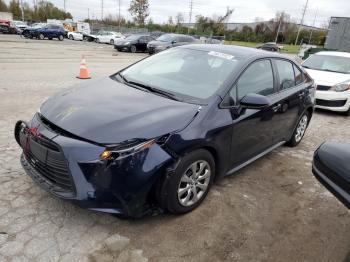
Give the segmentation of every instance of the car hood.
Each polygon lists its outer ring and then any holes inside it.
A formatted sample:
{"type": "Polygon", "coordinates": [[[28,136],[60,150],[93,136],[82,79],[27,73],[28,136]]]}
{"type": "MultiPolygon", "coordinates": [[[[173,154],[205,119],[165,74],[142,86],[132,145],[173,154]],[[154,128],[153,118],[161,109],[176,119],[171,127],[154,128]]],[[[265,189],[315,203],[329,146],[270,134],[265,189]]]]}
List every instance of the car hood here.
{"type": "Polygon", "coordinates": [[[156,41],[157,40],[149,42],[149,45],[158,46],[170,46],[171,44],[170,42],[156,41]]]}
{"type": "Polygon", "coordinates": [[[117,40],[116,44],[121,44],[122,45],[126,43],[131,43],[132,44],[137,42],[135,40],[131,40],[121,39],[119,40],[117,40]]]}
{"type": "Polygon", "coordinates": [[[137,89],[108,78],[104,78],[97,81],[93,81],[87,84],[83,84],[74,88],[68,89],[50,98],[41,106],[40,111],[42,116],[57,126],[77,136],[97,143],[108,144],[119,143],[133,138],[150,139],[176,131],[184,128],[191,122],[198,111],[199,106],[173,100],[137,89]]]}
{"type": "Polygon", "coordinates": [[[318,70],[308,69],[309,68],[304,68],[311,77],[312,78],[313,78],[316,84],[321,85],[332,86],[339,83],[343,82],[350,79],[350,74],[346,74],[330,72],[318,70]]]}

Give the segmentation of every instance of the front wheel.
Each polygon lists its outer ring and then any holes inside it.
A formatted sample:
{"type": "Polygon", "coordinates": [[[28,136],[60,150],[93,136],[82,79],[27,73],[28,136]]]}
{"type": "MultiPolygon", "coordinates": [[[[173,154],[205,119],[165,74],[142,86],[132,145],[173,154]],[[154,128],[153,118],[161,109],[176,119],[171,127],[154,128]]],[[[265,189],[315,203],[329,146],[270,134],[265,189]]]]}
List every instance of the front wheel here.
{"type": "Polygon", "coordinates": [[[211,154],[207,150],[199,149],[184,156],[178,165],[174,173],[170,178],[163,181],[158,198],[161,207],[175,214],[180,214],[190,212],[200,205],[208,193],[214,178],[215,168],[215,163],[211,154]]]}
{"type": "Polygon", "coordinates": [[[74,39],[73,35],[69,35],[69,39],[71,40],[75,40],[74,39]]]}
{"type": "Polygon", "coordinates": [[[39,39],[42,40],[44,40],[45,36],[41,33],[39,35],[39,39]]]}
{"type": "Polygon", "coordinates": [[[60,40],[58,41],[63,41],[64,39],[63,35],[59,35],[58,39],[60,40]]]}
{"type": "Polygon", "coordinates": [[[291,138],[287,143],[288,146],[293,147],[297,146],[301,141],[305,133],[309,123],[310,119],[310,114],[307,112],[305,112],[301,117],[296,128],[293,133],[292,137],[291,138]]]}
{"type": "Polygon", "coordinates": [[[114,45],[114,40],[112,38],[110,41],[111,46],[112,45],[114,45]]]}
{"type": "Polygon", "coordinates": [[[137,49],[135,45],[131,45],[130,49],[131,53],[136,53],[137,49]]]}

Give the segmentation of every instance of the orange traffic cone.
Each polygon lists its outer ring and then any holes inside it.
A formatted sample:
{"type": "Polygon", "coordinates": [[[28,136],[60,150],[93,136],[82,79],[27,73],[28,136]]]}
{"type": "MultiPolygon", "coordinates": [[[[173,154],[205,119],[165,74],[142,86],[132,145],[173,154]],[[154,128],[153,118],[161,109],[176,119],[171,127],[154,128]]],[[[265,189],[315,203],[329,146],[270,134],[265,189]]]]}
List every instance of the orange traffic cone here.
{"type": "Polygon", "coordinates": [[[80,69],[79,76],[77,76],[77,78],[82,79],[89,79],[92,78],[88,76],[88,72],[86,64],[85,56],[83,55],[82,54],[80,69]]]}

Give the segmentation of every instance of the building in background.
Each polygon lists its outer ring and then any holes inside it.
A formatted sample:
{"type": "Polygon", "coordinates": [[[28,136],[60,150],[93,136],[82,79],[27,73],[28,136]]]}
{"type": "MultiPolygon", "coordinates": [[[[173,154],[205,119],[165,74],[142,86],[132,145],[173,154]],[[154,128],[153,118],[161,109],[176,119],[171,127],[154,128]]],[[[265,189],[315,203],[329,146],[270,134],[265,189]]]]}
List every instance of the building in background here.
{"type": "Polygon", "coordinates": [[[328,32],[325,44],[324,48],[328,49],[332,49],[340,51],[350,52],[350,17],[332,17],[330,21],[328,32]]]}

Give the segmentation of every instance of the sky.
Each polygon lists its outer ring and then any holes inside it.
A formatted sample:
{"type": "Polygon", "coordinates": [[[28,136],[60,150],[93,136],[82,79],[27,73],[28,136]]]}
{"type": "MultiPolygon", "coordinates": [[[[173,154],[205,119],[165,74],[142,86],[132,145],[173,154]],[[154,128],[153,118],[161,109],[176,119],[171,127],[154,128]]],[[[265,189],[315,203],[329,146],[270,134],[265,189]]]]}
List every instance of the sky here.
{"type": "MultiPolygon", "coordinates": [[[[228,22],[253,22],[256,17],[266,20],[272,19],[277,11],[285,11],[290,14],[292,18],[299,22],[302,15],[302,10],[306,3],[306,0],[217,0],[193,0],[193,9],[192,22],[194,22],[196,15],[202,15],[211,17],[214,15],[221,15],[225,13],[227,6],[235,9],[233,14],[228,22]]],[[[315,24],[317,26],[323,25],[332,16],[350,16],[350,0],[309,0],[309,3],[305,18],[305,24],[312,25],[317,11],[317,16],[315,24]]],[[[185,22],[189,22],[189,12],[190,0],[149,0],[149,6],[150,15],[154,22],[161,23],[167,21],[169,16],[176,16],[177,12],[182,12],[185,18],[185,22]]],[[[72,14],[75,20],[79,20],[87,18],[89,9],[90,18],[101,18],[101,0],[66,0],[66,10],[72,14]]],[[[130,0],[104,0],[104,16],[110,14],[117,17],[118,9],[118,2],[120,1],[121,9],[121,16],[132,19],[127,9],[130,4],[130,0]]],[[[58,7],[63,8],[64,4],[64,0],[50,0],[58,7]]],[[[22,0],[31,4],[33,0],[22,0]]]]}

